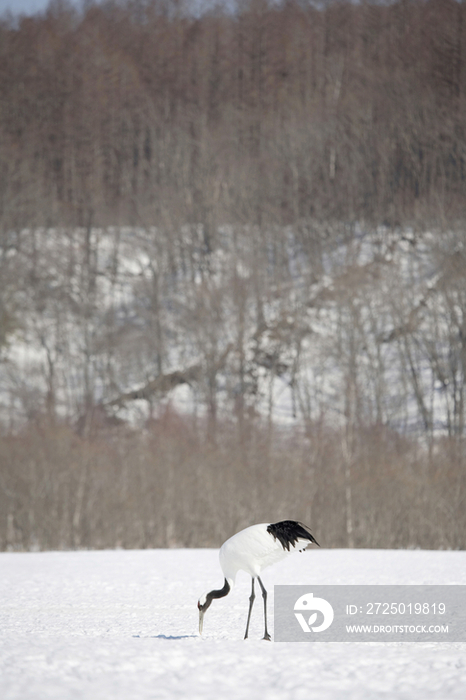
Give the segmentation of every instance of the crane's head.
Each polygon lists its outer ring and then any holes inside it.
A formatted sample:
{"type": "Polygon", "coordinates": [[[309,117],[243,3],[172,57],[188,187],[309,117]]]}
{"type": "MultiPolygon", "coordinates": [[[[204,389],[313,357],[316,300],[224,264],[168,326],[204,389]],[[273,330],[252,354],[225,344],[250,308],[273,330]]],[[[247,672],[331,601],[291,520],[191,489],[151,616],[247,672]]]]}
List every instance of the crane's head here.
{"type": "Polygon", "coordinates": [[[207,592],[200,597],[198,601],[199,619],[199,633],[202,634],[203,625],[203,621],[204,615],[206,611],[210,606],[212,601],[212,596],[211,598],[207,592]]]}

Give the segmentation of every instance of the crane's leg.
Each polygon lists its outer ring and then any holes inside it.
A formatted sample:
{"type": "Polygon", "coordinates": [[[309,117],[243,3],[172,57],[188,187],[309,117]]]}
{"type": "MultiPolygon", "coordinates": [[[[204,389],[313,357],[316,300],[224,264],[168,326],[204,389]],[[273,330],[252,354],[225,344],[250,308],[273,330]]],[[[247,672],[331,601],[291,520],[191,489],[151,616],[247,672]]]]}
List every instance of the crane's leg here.
{"type": "Polygon", "coordinates": [[[267,627],[267,592],[259,576],[258,579],[262,592],[263,599],[264,603],[264,614],[265,628],[264,635],[263,639],[271,641],[271,638],[268,632],[267,627]]]}
{"type": "Polygon", "coordinates": [[[255,598],[254,585],[254,577],[252,577],[252,586],[251,595],[249,599],[250,602],[246,629],[244,639],[248,639],[248,633],[252,609],[255,598]]]}

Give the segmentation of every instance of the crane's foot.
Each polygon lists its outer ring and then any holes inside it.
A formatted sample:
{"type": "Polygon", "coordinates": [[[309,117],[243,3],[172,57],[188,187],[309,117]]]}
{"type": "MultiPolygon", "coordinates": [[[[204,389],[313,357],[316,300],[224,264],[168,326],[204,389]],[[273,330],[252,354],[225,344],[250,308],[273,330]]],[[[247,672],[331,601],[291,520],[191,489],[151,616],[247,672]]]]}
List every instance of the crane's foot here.
{"type": "Polygon", "coordinates": [[[263,640],[271,641],[271,637],[267,631],[264,635],[263,640]]]}

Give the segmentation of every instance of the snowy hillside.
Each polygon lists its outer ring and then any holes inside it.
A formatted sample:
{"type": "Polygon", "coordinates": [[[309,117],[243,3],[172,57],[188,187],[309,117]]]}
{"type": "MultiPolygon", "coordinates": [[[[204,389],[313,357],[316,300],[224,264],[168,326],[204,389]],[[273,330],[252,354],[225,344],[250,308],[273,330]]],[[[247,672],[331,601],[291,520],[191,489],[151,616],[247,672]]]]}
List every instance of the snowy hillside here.
{"type": "Polygon", "coordinates": [[[465,453],[462,443],[466,428],[466,251],[463,231],[427,232],[308,222],[299,226],[219,226],[207,241],[203,225],[161,228],[51,229],[11,231],[0,244],[0,458],[2,469],[0,500],[0,550],[186,546],[212,546],[246,524],[250,513],[261,519],[290,512],[327,534],[331,546],[465,548],[465,453]]]}
{"type": "Polygon", "coordinates": [[[253,411],[284,424],[325,419],[333,425],[352,420],[353,414],[365,423],[389,425],[397,429],[456,433],[462,430],[464,247],[461,234],[362,229],[342,226],[329,234],[325,230],[219,228],[213,249],[205,251],[203,226],[183,227],[175,234],[157,229],[36,230],[10,234],[0,252],[3,295],[0,322],[0,421],[16,426],[43,411],[76,421],[96,405],[113,417],[141,425],[160,402],[171,401],[180,412],[210,412],[220,416],[253,411]]]}
{"type": "MultiPolygon", "coordinates": [[[[259,608],[254,611],[249,641],[242,641],[249,594],[249,577],[239,574],[236,589],[206,612],[203,640],[198,635],[197,599],[201,593],[222,582],[216,550],[148,550],[41,553],[0,553],[0,696],[4,700],[85,700],[213,699],[266,698],[270,700],[369,700],[378,699],[423,700],[464,698],[466,690],[466,644],[381,643],[317,644],[280,644],[261,641],[262,622],[259,608]]],[[[273,598],[273,584],[296,583],[343,584],[466,584],[466,552],[314,550],[287,560],[267,570],[262,577],[273,598]]]]}

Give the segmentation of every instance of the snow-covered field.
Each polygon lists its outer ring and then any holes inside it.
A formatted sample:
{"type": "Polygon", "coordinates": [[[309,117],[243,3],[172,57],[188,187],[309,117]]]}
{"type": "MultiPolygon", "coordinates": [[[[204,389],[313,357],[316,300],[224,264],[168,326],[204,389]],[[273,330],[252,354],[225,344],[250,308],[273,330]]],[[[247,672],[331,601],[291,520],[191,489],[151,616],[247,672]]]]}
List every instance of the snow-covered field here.
{"type": "MultiPolygon", "coordinates": [[[[236,587],[228,597],[214,602],[205,616],[203,639],[198,636],[198,595],[223,583],[216,550],[147,550],[143,551],[95,551],[0,554],[0,699],[5,700],[65,700],[79,698],[90,700],[144,700],[152,698],[293,699],[369,700],[373,698],[445,699],[466,697],[466,644],[414,643],[281,644],[262,641],[261,605],[256,600],[249,640],[243,641],[251,579],[239,573],[236,587]]],[[[270,616],[273,623],[273,584],[299,583],[306,584],[466,584],[466,552],[315,550],[291,557],[264,572],[263,579],[270,592],[270,616]]]]}

